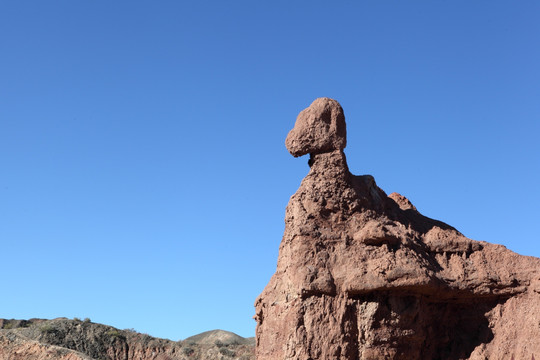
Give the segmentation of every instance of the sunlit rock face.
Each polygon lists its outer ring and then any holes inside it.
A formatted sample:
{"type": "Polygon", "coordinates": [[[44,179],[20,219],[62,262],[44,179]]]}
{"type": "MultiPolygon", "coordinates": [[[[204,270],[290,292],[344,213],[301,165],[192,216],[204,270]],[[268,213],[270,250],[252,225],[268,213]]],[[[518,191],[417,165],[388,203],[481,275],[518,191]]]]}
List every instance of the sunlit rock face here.
{"type": "Polygon", "coordinates": [[[344,111],[336,100],[321,98],[300,113],[286,140],[287,149],[294,157],[310,154],[310,170],[297,191],[291,198],[286,210],[284,235],[280,246],[277,270],[256,302],[256,352],[258,360],[295,359],[508,359],[530,359],[533,355],[540,359],[540,259],[518,255],[501,246],[469,239],[448,224],[421,215],[407,198],[395,192],[387,196],[370,175],[357,176],[350,174],[343,150],[347,144],[344,111]]]}
{"type": "Polygon", "coordinates": [[[330,152],[334,150],[343,150],[346,146],[346,127],[343,109],[337,101],[327,98],[318,98],[307,108],[298,115],[295,126],[289,133],[286,139],[286,146],[290,153],[296,157],[312,153],[316,153],[330,152]]]}

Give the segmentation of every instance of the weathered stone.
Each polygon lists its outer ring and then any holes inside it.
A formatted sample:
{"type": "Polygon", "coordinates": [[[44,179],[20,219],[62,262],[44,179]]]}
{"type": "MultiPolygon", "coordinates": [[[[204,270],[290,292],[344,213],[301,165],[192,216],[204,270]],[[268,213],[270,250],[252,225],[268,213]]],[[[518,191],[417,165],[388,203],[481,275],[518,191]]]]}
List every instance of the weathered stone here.
{"type": "Polygon", "coordinates": [[[338,102],[332,99],[326,98],[318,98],[309,107],[305,109],[298,115],[295,126],[289,133],[286,139],[286,147],[293,156],[298,157],[310,153],[315,154],[337,150],[343,150],[346,146],[346,128],[343,110],[338,102]]]}
{"type": "Polygon", "coordinates": [[[277,270],[256,302],[257,359],[504,359],[529,359],[540,354],[540,259],[516,254],[502,246],[468,239],[451,226],[421,215],[408,199],[396,193],[387,196],[369,175],[355,176],[350,173],[342,150],[345,146],[345,127],[342,109],[336,101],[322,97],[299,115],[295,127],[288,135],[286,145],[293,156],[312,154],[311,168],[287,206],[285,220],[286,227],[279,251],[277,270]]]}

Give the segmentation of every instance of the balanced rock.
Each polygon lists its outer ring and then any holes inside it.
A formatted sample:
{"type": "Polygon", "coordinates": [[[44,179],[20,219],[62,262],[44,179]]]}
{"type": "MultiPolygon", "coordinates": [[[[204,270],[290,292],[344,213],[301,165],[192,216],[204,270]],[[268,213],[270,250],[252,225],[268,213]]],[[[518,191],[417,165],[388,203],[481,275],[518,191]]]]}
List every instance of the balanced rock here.
{"type": "Polygon", "coordinates": [[[310,153],[314,154],[336,150],[343,150],[346,146],[346,127],[343,109],[337,101],[327,98],[318,98],[307,108],[298,115],[295,126],[289,133],[286,139],[286,147],[293,156],[298,157],[310,153]]]}
{"type": "Polygon", "coordinates": [[[396,193],[389,196],[377,186],[372,175],[354,176],[349,171],[343,150],[346,144],[345,118],[339,102],[321,97],[300,114],[286,141],[286,146],[293,156],[311,155],[311,169],[287,205],[284,234],[279,250],[277,270],[256,302],[256,351],[258,360],[294,359],[517,359],[540,358],[540,259],[516,254],[503,246],[471,240],[449,225],[422,215],[407,198],[396,193]]]}

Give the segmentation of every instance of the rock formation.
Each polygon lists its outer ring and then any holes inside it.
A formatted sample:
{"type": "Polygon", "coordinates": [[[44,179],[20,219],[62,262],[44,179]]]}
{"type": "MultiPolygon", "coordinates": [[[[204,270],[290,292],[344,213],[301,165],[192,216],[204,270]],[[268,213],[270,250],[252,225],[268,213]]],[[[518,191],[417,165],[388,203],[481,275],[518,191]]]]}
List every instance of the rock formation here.
{"type": "Polygon", "coordinates": [[[309,154],[311,168],[287,206],[284,235],[279,250],[277,270],[256,302],[256,354],[258,360],[297,359],[509,359],[529,359],[533,356],[540,357],[540,259],[516,254],[502,246],[468,239],[451,226],[421,215],[408,199],[396,193],[388,195],[376,185],[372,175],[354,176],[349,171],[343,150],[346,145],[345,117],[338,101],[321,97],[301,113],[286,140],[287,149],[294,157],[309,154]]]}

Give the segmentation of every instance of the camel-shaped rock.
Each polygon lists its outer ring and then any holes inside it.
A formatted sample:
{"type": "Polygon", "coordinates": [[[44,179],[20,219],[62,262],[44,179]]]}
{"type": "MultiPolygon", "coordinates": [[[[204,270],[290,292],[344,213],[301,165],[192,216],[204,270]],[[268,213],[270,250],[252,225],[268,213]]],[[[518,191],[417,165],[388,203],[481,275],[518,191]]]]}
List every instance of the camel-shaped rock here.
{"type": "Polygon", "coordinates": [[[342,108],[337,101],[320,97],[308,108],[302,111],[286,140],[287,148],[293,156],[311,155],[311,169],[287,205],[284,234],[280,247],[276,273],[256,301],[257,341],[257,356],[258,360],[295,359],[499,359],[529,359],[532,355],[540,356],[540,259],[516,254],[502,246],[468,239],[448,224],[422,216],[408,199],[394,192],[389,196],[377,186],[372,176],[354,176],[349,171],[343,150],[346,145],[346,126],[342,108]]]}

